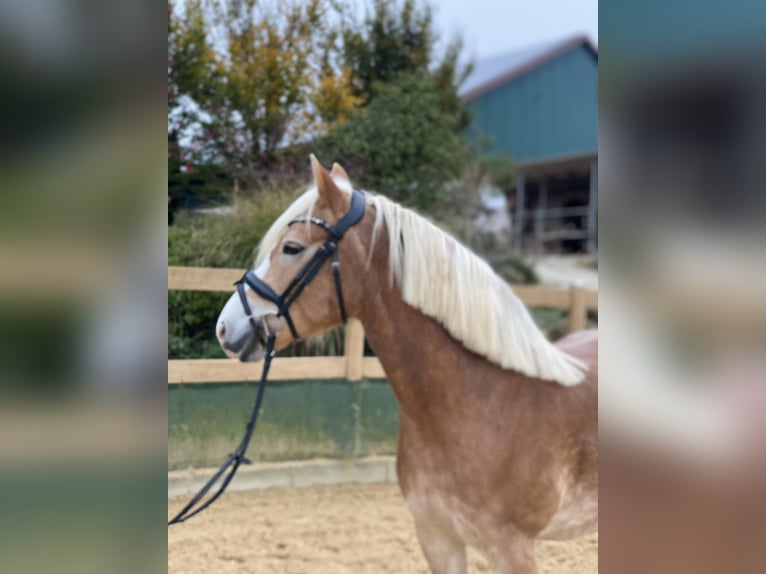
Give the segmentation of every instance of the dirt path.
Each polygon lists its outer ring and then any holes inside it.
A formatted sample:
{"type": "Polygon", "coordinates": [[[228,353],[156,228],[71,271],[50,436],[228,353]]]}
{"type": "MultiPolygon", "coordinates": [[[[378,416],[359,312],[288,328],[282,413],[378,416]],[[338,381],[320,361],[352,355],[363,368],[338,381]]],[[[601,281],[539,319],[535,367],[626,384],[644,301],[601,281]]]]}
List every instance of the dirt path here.
{"type": "MultiPolygon", "coordinates": [[[[419,550],[411,518],[396,484],[375,484],[262,490],[240,493],[227,493],[211,507],[185,524],[172,526],[168,532],[168,574],[248,573],[267,574],[428,574],[426,563],[419,550]]],[[[592,574],[598,571],[598,541],[596,535],[570,542],[538,544],[537,552],[541,574],[592,574]]],[[[485,560],[472,550],[469,555],[469,572],[491,572],[485,560]]],[[[169,500],[169,514],[174,513],[187,501],[183,498],[169,500]]]]}

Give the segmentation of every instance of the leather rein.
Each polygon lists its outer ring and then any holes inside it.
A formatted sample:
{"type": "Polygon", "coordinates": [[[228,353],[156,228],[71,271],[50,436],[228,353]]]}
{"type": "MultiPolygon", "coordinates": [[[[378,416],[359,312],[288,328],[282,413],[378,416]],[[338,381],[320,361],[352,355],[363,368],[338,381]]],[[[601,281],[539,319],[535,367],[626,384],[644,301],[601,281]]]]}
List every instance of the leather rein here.
{"type": "MultiPolygon", "coordinates": [[[[322,227],[328,232],[328,236],[281,294],[277,293],[250,269],[234,284],[253,332],[251,337],[239,357],[245,357],[257,342],[259,328],[246,296],[245,285],[249,286],[256,294],[278,306],[277,317],[284,317],[294,340],[301,339],[289,314],[289,308],[316,276],[326,261],[332,258],[332,269],[341,318],[346,324],[347,316],[343,295],[338,254],[338,245],[348,229],[360,222],[365,212],[365,198],[361,192],[354,190],[351,196],[351,204],[348,212],[334,225],[322,219],[312,217],[294,219],[288,223],[288,227],[297,223],[308,223],[322,227]]],[[[169,525],[184,522],[209,506],[223,494],[241,464],[251,464],[245,455],[259,415],[269,370],[274,356],[275,332],[269,332],[266,342],[266,351],[255,402],[246,426],[245,434],[237,447],[219,469],[190,501],[169,521],[169,525]],[[220,478],[224,477],[218,490],[204,502],[200,503],[220,478]]]]}

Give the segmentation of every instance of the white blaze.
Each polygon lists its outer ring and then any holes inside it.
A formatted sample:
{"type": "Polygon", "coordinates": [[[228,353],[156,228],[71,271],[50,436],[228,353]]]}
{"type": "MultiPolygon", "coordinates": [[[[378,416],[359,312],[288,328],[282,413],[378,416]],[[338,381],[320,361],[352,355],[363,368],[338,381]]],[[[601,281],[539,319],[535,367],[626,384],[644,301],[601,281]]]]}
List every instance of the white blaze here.
{"type": "MultiPolygon", "coordinates": [[[[250,324],[241,301],[237,292],[234,292],[229,299],[223,308],[218,318],[217,325],[224,324],[226,328],[226,339],[232,341],[236,340],[244,336],[251,328],[250,324]]],[[[276,308],[274,304],[259,297],[256,299],[249,298],[251,309],[254,317],[256,321],[264,315],[276,313],[276,308]]],[[[253,271],[258,278],[263,279],[267,273],[270,265],[270,257],[268,257],[253,271]]],[[[245,283],[244,288],[247,294],[253,290],[245,283]]]]}

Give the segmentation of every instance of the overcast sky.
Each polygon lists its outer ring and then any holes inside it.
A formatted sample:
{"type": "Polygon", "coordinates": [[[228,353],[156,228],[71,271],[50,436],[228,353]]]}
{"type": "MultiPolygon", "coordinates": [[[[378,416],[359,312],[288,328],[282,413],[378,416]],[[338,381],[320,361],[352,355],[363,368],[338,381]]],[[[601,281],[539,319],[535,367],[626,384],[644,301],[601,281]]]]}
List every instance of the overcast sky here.
{"type": "Polygon", "coordinates": [[[598,44],[598,0],[430,0],[435,10],[435,18],[439,28],[445,35],[460,31],[465,41],[466,55],[479,59],[535,44],[583,33],[587,35],[594,43],[598,44]]]}
{"type": "MultiPolygon", "coordinates": [[[[433,6],[437,29],[448,39],[451,33],[459,32],[465,41],[465,56],[480,59],[551,40],[556,40],[576,34],[586,34],[597,46],[598,42],[598,0],[424,0],[433,6]]],[[[352,0],[361,16],[372,3],[368,0],[352,0]]],[[[182,9],[185,0],[173,0],[174,4],[182,9]]]]}

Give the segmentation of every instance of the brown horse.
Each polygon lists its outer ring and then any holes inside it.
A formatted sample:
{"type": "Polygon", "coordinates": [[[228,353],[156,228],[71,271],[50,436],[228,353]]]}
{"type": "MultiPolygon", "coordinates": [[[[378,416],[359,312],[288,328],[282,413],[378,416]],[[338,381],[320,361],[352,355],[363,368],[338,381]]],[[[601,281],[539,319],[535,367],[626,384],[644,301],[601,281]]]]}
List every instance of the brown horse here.
{"type": "MultiPolygon", "coordinates": [[[[366,207],[362,221],[349,229],[339,246],[344,301],[348,316],[360,319],[398,400],[401,412],[397,465],[399,484],[415,522],[418,539],[433,573],[466,573],[466,545],[483,552],[499,573],[527,574],[536,572],[534,548],[535,539],[566,539],[596,531],[598,518],[597,371],[597,339],[594,331],[572,334],[554,345],[548,342],[510,287],[482,260],[424,218],[380,196],[365,193],[366,207]]],[[[293,219],[309,215],[336,223],[349,209],[352,190],[347,174],[336,164],[330,174],[312,156],[315,184],[279,217],[261,243],[254,273],[279,294],[327,237],[327,230],[309,223],[287,226],[293,219]]],[[[327,264],[289,309],[296,332],[309,336],[341,322],[332,272],[327,264]]],[[[220,314],[216,335],[228,355],[248,362],[262,359],[264,346],[235,293],[220,314]]],[[[284,318],[277,316],[276,306],[247,288],[246,295],[259,328],[275,334],[277,349],[288,345],[293,340],[284,318]]]]}

